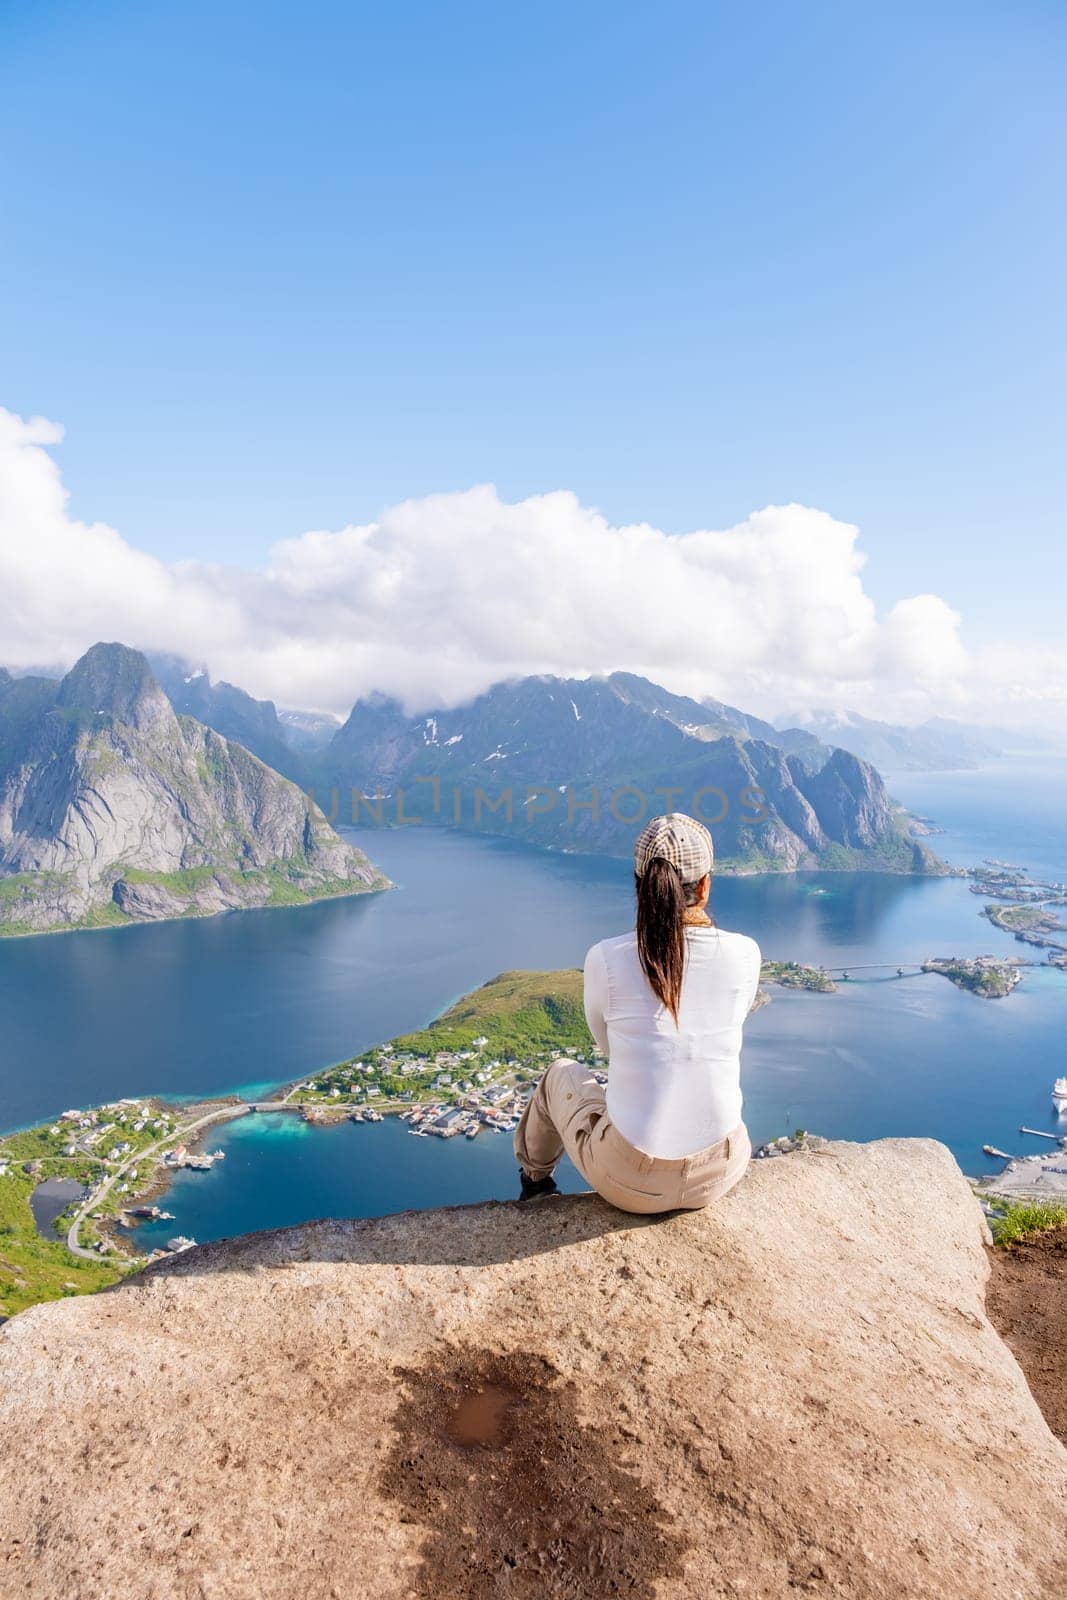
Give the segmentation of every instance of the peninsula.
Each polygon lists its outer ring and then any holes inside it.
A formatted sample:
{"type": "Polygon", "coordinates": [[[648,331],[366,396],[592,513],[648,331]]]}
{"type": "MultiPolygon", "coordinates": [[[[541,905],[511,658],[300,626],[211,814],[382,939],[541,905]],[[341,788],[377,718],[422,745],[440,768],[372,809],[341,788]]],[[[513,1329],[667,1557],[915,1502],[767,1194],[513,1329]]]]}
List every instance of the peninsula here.
{"type": "MultiPolygon", "coordinates": [[[[586,1062],[599,1077],[607,1072],[585,1024],[579,969],[548,972],[505,972],[461,999],[426,1027],[400,1036],[274,1091],[269,1098],[249,1103],[233,1095],[180,1105],[150,1097],[128,1098],[90,1109],[69,1109],[49,1123],[0,1138],[0,1318],[38,1301],[96,1289],[144,1265],[145,1258],[132,1250],[130,1232],[140,1219],[157,1217],[174,1169],[184,1166],[209,1170],[215,1158],[197,1147],[214,1126],[244,1115],[295,1115],[315,1124],[345,1119],[375,1124],[390,1116],[404,1120],[414,1137],[471,1138],[510,1133],[546,1061],[564,1052],[586,1062]],[[39,1186],[64,1181],[70,1204],[54,1225],[38,1226],[32,1207],[39,1186]]],[[[821,969],[789,961],[766,961],[757,1004],[768,1003],[768,985],[830,994],[837,987],[821,969]]],[[[177,1221],[174,1248],[184,1245],[177,1221]]]]}
{"type": "Polygon", "coordinates": [[[1056,908],[1067,905],[1067,897],[1057,897],[1044,900],[1009,904],[991,903],[984,907],[983,914],[994,926],[1013,935],[1018,942],[1034,947],[1046,949],[1048,963],[1063,968],[1067,968],[1067,926],[1056,908]]]}

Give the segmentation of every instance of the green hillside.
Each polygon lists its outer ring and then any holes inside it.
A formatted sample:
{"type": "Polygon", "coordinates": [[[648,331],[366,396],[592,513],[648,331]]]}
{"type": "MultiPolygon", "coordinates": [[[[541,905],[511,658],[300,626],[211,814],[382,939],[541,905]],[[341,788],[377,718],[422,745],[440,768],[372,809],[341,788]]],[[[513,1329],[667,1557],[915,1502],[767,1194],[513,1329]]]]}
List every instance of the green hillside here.
{"type": "Polygon", "coordinates": [[[532,1052],[573,1047],[583,1052],[592,1050],[592,1040],[585,1021],[582,997],[582,973],[578,968],[553,971],[510,971],[499,975],[458,1001],[426,1028],[392,1040],[395,1050],[421,1054],[470,1048],[475,1038],[486,1037],[488,1053],[517,1056],[532,1052]]]}

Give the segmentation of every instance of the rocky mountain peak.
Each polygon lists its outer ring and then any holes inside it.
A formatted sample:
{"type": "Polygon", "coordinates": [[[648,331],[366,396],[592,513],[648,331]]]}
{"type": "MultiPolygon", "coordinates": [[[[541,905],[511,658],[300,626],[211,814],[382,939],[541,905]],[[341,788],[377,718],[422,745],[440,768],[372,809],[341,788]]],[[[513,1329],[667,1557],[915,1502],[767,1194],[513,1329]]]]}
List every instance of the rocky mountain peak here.
{"type": "Polygon", "coordinates": [[[251,905],[287,905],[387,886],[362,853],[339,838],[302,790],[245,749],[185,713],[179,717],[140,651],[104,642],[90,648],[58,685],[49,679],[0,680],[0,878],[7,878],[0,907],[0,932],[21,933],[219,912],[251,905]]]}
{"type": "Polygon", "coordinates": [[[240,688],[223,680],[213,682],[205,666],[194,664],[178,656],[153,653],[150,658],[151,668],[176,712],[189,716],[249,750],[269,766],[304,787],[309,781],[303,760],[290,744],[273,701],[256,699],[240,688]]]}
{"type": "Polygon", "coordinates": [[[118,642],[103,642],[92,645],[61,681],[56,699],[57,706],[96,715],[103,714],[142,733],[165,727],[174,722],[173,709],[142,653],[118,642]]]}

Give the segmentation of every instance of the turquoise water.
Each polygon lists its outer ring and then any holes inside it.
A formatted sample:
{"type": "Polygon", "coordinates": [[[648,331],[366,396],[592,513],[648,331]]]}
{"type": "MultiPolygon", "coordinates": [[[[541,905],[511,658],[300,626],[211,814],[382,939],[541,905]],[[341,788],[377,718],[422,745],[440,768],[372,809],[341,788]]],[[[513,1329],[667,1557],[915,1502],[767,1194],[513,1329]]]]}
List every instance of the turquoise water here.
{"type": "MultiPolygon", "coordinates": [[[[177,1175],[166,1196],[165,1208],[174,1213],[175,1221],[150,1223],[137,1229],[135,1237],[141,1249],[161,1248],[178,1231],[200,1241],[331,1216],[358,1217],[514,1195],[516,1170],[509,1136],[485,1131],[476,1140],[416,1138],[395,1118],[373,1126],[344,1122],[319,1129],[302,1122],[296,1114],[268,1113],[248,1116],[211,1133],[209,1147],[226,1151],[225,1161],[206,1173],[185,1170],[177,1175]]],[[[567,1177],[578,1187],[572,1168],[567,1177]]]]}
{"type": "MultiPolygon", "coordinates": [[[[360,834],[360,841],[400,886],[391,894],[288,911],[245,913],[211,920],[6,943],[0,947],[0,1127],[22,1125],[74,1106],[135,1092],[196,1095],[236,1088],[257,1092],[428,1020],[457,996],[504,968],[578,965],[591,941],[630,925],[631,881],[626,864],[541,854],[501,841],[415,828],[360,834]]],[[[800,1125],[842,1138],[924,1133],[945,1140],[967,1171],[983,1170],[982,1143],[1019,1148],[1018,1125],[1056,1129],[1048,1092],[1053,1078],[1066,1069],[1067,977],[1036,968],[1009,1000],[982,1002],[934,976],[860,978],[830,997],[780,991],[747,1027],[744,1069],[747,1118],[757,1139],[800,1125]]],[[[211,1174],[182,1174],[167,1200],[177,1219],[162,1230],[205,1238],[318,1216],[362,1214],[511,1194],[515,1172],[508,1139],[488,1133],[473,1141],[414,1140],[399,1124],[313,1130],[288,1117],[244,1119],[211,1137],[228,1156],[211,1174]]],[[[914,962],[931,953],[1026,952],[983,920],[965,881],[824,874],[723,879],[714,889],[718,919],[757,936],[767,955],[827,963],[914,962]]],[[[952,860],[972,860],[991,853],[1067,877],[1067,832],[1061,766],[1037,772],[950,775],[893,777],[896,796],[946,825],[931,843],[952,860]]]]}

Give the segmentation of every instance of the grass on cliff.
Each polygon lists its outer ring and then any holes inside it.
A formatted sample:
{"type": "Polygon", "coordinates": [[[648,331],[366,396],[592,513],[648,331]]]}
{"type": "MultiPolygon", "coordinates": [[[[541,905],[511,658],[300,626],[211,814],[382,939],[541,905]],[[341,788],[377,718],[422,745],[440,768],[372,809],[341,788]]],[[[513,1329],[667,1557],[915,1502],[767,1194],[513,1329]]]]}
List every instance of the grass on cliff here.
{"type": "Polygon", "coordinates": [[[517,1056],[569,1046],[586,1053],[594,1046],[584,1017],[581,970],[572,969],[542,972],[514,971],[502,973],[471,994],[464,996],[426,1028],[391,1040],[397,1050],[425,1054],[470,1048],[475,1038],[483,1036],[489,1041],[487,1048],[497,1054],[517,1056]]]}
{"type": "Polygon", "coordinates": [[[61,892],[70,875],[48,871],[39,873],[23,872],[0,876],[0,937],[24,936],[44,931],[59,932],[122,925],[132,920],[110,900],[92,908],[78,922],[57,924],[46,930],[41,930],[19,916],[20,903],[28,903],[35,893],[61,892]]]}
{"type": "Polygon", "coordinates": [[[1048,1201],[1017,1203],[1006,1202],[1003,1210],[989,1219],[996,1246],[1005,1247],[1051,1229],[1067,1226],[1067,1204],[1048,1201]]]}
{"type": "Polygon", "coordinates": [[[213,879],[218,869],[211,866],[192,867],[169,872],[155,871],[124,865],[120,870],[120,876],[129,884],[157,886],[179,893],[193,892],[213,879]]]}
{"type": "Polygon", "coordinates": [[[45,875],[26,872],[20,872],[0,876],[0,903],[9,900],[15,900],[21,897],[23,893],[33,888],[45,875]]]}

